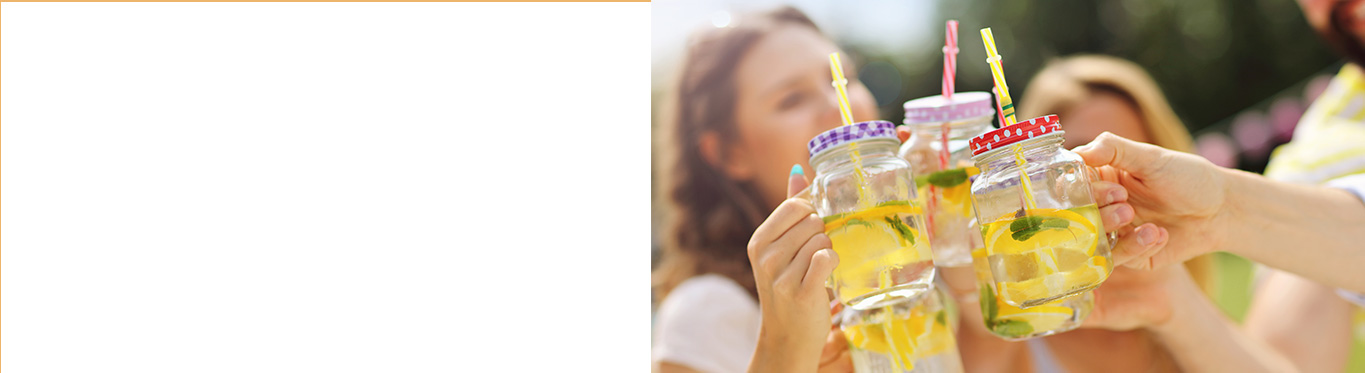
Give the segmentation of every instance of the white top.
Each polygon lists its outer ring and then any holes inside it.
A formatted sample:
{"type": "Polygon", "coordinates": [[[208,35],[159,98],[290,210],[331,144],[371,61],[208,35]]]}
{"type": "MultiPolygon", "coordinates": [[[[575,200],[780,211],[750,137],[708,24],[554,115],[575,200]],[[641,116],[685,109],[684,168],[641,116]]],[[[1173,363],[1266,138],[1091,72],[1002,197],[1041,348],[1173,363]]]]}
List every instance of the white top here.
{"type": "Polygon", "coordinates": [[[661,303],[654,326],[652,359],[656,363],[663,361],[688,367],[703,372],[745,372],[757,345],[761,315],[758,304],[743,287],[726,277],[716,274],[706,274],[685,280],[673,290],[661,303]]]}

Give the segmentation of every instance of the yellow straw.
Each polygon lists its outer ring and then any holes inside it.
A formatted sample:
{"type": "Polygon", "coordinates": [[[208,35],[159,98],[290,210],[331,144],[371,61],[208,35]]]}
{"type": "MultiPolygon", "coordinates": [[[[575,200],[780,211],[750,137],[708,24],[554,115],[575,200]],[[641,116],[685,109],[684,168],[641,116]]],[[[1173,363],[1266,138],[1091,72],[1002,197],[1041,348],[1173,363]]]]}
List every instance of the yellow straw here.
{"type": "Polygon", "coordinates": [[[832,84],[836,89],[838,96],[840,108],[844,125],[849,125],[853,124],[853,120],[847,95],[846,88],[847,82],[843,76],[838,53],[830,53],[831,67],[833,78],[832,84]]]}
{"type": "Polygon", "coordinates": [[[990,67],[995,85],[997,86],[1001,109],[1005,123],[1002,123],[1002,127],[1012,125],[1017,122],[1014,106],[1011,99],[1005,79],[1001,62],[1001,57],[998,53],[995,44],[990,28],[983,28],[981,32],[988,57],[986,61],[990,67]]]}
{"type": "MultiPolygon", "coordinates": [[[[1002,58],[997,51],[992,32],[990,28],[982,28],[981,33],[988,58],[986,59],[991,70],[996,87],[997,98],[1000,105],[1001,115],[1005,123],[1002,123],[1002,127],[1007,127],[1017,123],[1014,107],[1010,98],[1001,63],[1002,58]]],[[[1036,209],[1037,205],[1031,190],[1031,181],[1028,175],[1024,170],[1025,160],[1022,154],[1022,148],[1018,143],[1011,147],[1019,170],[1025,208],[1036,209]]]]}
{"type": "Polygon", "coordinates": [[[1012,146],[1017,167],[1020,169],[1021,184],[1024,190],[1023,195],[1026,207],[1030,209],[1037,209],[1037,204],[1031,192],[1031,180],[1024,170],[1025,160],[1022,155],[1022,147],[1017,143],[1012,146]]]}

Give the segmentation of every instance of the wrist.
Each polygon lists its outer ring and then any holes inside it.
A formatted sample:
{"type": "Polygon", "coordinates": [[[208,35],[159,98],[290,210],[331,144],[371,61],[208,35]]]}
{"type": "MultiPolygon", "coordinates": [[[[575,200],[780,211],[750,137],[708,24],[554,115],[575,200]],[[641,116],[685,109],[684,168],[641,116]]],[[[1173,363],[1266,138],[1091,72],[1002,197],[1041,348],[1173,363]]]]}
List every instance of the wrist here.
{"type": "MultiPolygon", "coordinates": [[[[1210,235],[1214,244],[1209,251],[1227,251],[1246,256],[1242,249],[1256,246],[1244,244],[1238,240],[1251,236],[1242,231],[1256,224],[1248,219],[1260,217],[1254,210],[1258,207],[1252,205],[1258,201],[1259,188],[1257,176],[1240,170],[1219,168],[1218,172],[1222,173],[1225,183],[1223,197],[1208,227],[1210,235]]],[[[1265,198],[1262,193],[1259,198],[1265,198]]]]}
{"type": "Polygon", "coordinates": [[[749,373],[764,372],[813,372],[818,368],[821,344],[800,343],[802,339],[779,330],[771,330],[765,327],[761,327],[759,340],[750,364],[749,373]]]}

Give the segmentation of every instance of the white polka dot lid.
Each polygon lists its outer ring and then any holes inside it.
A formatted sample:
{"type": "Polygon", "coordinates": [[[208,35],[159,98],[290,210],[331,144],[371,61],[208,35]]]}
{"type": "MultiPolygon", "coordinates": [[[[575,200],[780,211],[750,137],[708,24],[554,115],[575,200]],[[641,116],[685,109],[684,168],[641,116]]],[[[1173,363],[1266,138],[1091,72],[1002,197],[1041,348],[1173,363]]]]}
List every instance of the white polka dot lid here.
{"type": "Polygon", "coordinates": [[[933,123],[962,120],[982,116],[988,116],[994,113],[991,94],[984,92],[960,92],[953,94],[951,100],[939,95],[924,97],[908,101],[903,104],[905,112],[904,124],[933,123]]]}
{"type": "Polygon", "coordinates": [[[1064,133],[1060,129],[1060,123],[1058,115],[1048,115],[1019,122],[1014,125],[994,130],[972,138],[969,143],[973,156],[980,154],[1038,136],[1051,133],[1064,133]]]}

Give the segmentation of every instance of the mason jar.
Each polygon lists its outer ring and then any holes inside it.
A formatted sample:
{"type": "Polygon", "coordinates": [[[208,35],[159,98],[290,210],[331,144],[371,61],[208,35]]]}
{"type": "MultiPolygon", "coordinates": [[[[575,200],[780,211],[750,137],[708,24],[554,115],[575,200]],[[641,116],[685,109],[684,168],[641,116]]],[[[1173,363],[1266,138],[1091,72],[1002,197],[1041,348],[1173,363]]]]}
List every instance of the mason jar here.
{"type": "Polygon", "coordinates": [[[817,172],[810,189],[811,201],[825,224],[825,229],[840,260],[828,282],[838,300],[849,307],[867,309],[915,296],[930,288],[935,271],[929,240],[922,233],[925,226],[923,213],[917,202],[912,172],[909,163],[895,155],[899,143],[893,122],[871,121],[842,126],[822,133],[809,142],[810,163],[817,172]]]}
{"type": "Polygon", "coordinates": [[[974,163],[981,171],[971,188],[975,208],[984,244],[984,256],[974,257],[974,261],[984,261],[991,274],[992,288],[998,298],[1009,305],[1026,309],[1083,293],[1098,286],[1111,272],[1110,242],[1101,223],[1098,207],[1090,191],[1091,176],[1079,155],[1062,148],[1063,136],[1057,115],[1050,115],[1025,121],[980,135],[971,140],[974,163]]]}
{"type": "Polygon", "coordinates": [[[856,373],[906,372],[921,373],[959,373],[963,371],[962,363],[956,344],[953,325],[957,310],[950,306],[950,298],[940,291],[928,291],[918,298],[904,300],[868,310],[844,309],[838,316],[840,328],[848,342],[850,355],[856,373]]]}
{"type": "Polygon", "coordinates": [[[939,95],[920,98],[904,103],[905,117],[904,124],[910,129],[911,137],[900,147],[899,156],[909,161],[916,177],[915,183],[921,203],[925,207],[927,230],[936,265],[940,267],[966,267],[971,265],[971,250],[981,247],[981,237],[976,223],[971,200],[971,181],[979,172],[972,161],[969,139],[994,129],[993,124],[994,113],[991,94],[984,92],[963,92],[953,94],[951,100],[939,95]]]}

